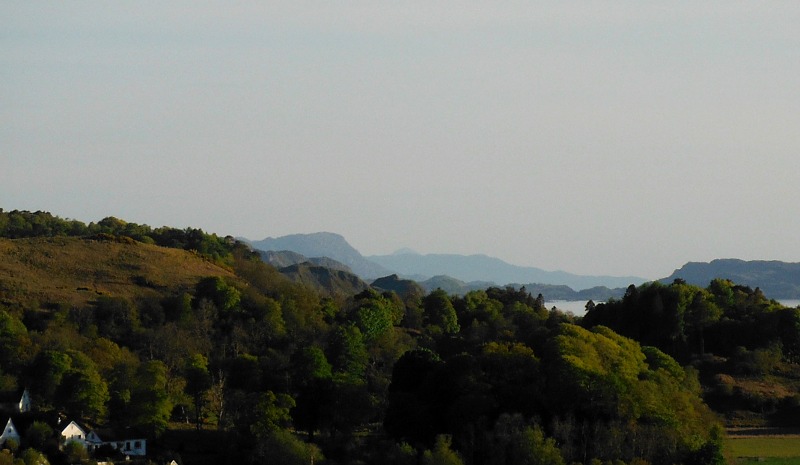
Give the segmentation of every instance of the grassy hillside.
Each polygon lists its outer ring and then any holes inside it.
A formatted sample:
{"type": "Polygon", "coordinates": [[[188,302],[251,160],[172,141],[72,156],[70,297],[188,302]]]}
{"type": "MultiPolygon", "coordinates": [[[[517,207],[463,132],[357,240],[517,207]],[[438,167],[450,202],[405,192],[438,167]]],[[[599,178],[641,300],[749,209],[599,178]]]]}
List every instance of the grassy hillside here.
{"type": "Polygon", "coordinates": [[[65,237],[52,238],[0,239],[0,292],[6,305],[25,304],[35,301],[42,305],[53,303],[83,306],[99,295],[125,297],[131,299],[169,294],[178,289],[188,289],[195,285],[199,278],[210,276],[233,276],[232,272],[194,253],[131,241],[126,242],[104,241],[65,237]]]}

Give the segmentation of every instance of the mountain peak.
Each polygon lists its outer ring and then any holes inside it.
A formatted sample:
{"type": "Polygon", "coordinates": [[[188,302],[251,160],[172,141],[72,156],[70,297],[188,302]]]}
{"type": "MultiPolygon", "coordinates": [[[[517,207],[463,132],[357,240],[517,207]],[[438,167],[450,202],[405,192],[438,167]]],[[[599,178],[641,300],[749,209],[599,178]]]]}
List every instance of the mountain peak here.
{"type": "Polygon", "coordinates": [[[365,279],[370,279],[391,274],[388,270],[379,265],[367,260],[339,234],[328,232],[318,232],[306,234],[293,234],[275,238],[269,237],[260,241],[251,242],[253,248],[263,251],[291,251],[310,258],[325,257],[335,260],[347,266],[359,276],[365,279]]]}

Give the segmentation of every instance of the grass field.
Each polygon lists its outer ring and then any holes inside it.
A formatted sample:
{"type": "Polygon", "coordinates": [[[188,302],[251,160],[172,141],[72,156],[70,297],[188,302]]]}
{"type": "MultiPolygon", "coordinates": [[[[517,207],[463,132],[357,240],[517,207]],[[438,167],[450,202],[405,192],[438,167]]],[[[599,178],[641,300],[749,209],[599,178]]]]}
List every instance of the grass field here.
{"type": "Polygon", "coordinates": [[[753,465],[757,464],[766,465],[798,465],[799,459],[797,458],[740,458],[729,461],[730,465],[753,465]]]}
{"type": "Polygon", "coordinates": [[[800,436],[790,435],[792,436],[768,437],[757,437],[729,438],[725,445],[725,455],[732,465],[762,464],[771,465],[795,465],[800,464],[800,436]]]}
{"type": "Polygon", "coordinates": [[[65,237],[0,240],[0,298],[10,307],[17,303],[30,305],[31,300],[41,304],[56,302],[83,308],[99,295],[123,297],[133,300],[144,297],[161,297],[174,294],[182,289],[190,289],[204,276],[234,276],[231,272],[191,252],[139,243],[130,244],[65,237]]]}

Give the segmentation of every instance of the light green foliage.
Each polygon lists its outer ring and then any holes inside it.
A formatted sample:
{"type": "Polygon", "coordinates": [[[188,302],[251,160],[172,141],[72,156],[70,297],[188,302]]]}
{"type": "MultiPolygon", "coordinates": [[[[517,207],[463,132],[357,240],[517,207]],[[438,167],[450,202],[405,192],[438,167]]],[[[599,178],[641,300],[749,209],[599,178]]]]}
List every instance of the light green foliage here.
{"type": "Polygon", "coordinates": [[[521,415],[513,415],[503,414],[497,421],[492,434],[492,444],[487,465],[563,465],[564,461],[560,451],[554,439],[545,437],[543,430],[539,426],[526,424],[521,415]]]}
{"type": "Polygon", "coordinates": [[[439,435],[436,439],[433,449],[425,451],[423,455],[423,465],[463,465],[463,462],[460,456],[456,452],[452,450],[451,445],[452,437],[444,435],[439,435]]]}
{"type": "Polygon", "coordinates": [[[533,350],[521,343],[502,343],[493,341],[484,346],[483,351],[484,355],[491,357],[495,360],[500,359],[517,359],[526,360],[530,359],[534,360],[538,360],[535,356],[533,350]]]}
{"type": "Polygon", "coordinates": [[[139,363],[138,357],[127,348],[120,347],[118,344],[106,338],[99,337],[91,341],[91,346],[87,348],[86,353],[87,357],[93,361],[99,372],[107,378],[114,368],[120,364],[125,364],[137,366],[139,363]]]}
{"type": "Polygon", "coordinates": [[[426,323],[446,334],[453,334],[458,332],[460,328],[456,312],[451,300],[445,291],[438,289],[433,291],[422,299],[423,306],[426,323]]]}
{"type": "Polygon", "coordinates": [[[476,290],[466,294],[464,298],[466,304],[467,314],[482,322],[489,322],[501,318],[501,313],[503,309],[503,303],[497,300],[490,299],[485,290],[476,290]]]}
{"type": "Polygon", "coordinates": [[[312,346],[300,350],[294,357],[294,361],[296,377],[296,381],[302,385],[316,379],[330,379],[332,376],[332,367],[321,348],[316,346],[312,346]]]}
{"type": "Polygon", "coordinates": [[[313,444],[308,444],[295,437],[291,432],[284,430],[277,430],[271,432],[259,440],[254,453],[254,457],[258,462],[267,465],[307,465],[311,463],[320,463],[324,462],[324,456],[318,447],[313,444]]]}
{"type": "Polygon", "coordinates": [[[240,291],[220,277],[205,278],[198,282],[196,289],[195,299],[198,301],[204,299],[211,301],[220,312],[226,313],[238,309],[241,301],[241,295],[240,291]]]}
{"type": "Polygon", "coordinates": [[[758,457],[754,462],[762,462],[771,463],[765,459],[772,458],[790,458],[795,461],[785,462],[795,464],[800,462],[800,440],[795,437],[788,436],[786,437],[750,437],[746,438],[734,437],[729,437],[725,442],[724,447],[727,455],[734,458],[743,457],[758,457]]]}
{"type": "Polygon", "coordinates": [[[55,393],[55,405],[62,407],[69,413],[84,418],[103,419],[106,413],[106,404],[109,399],[108,385],[98,371],[94,362],[81,352],[69,351],[68,354],[71,360],[71,368],[63,375],[55,393]]]}
{"type": "MultiPolygon", "coordinates": [[[[573,402],[579,412],[608,415],[620,422],[623,434],[632,434],[641,425],[657,429],[660,440],[648,453],[667,457],[671,454],[687,453],[699,450],[712,439],[711,430],[716,421],[699,396],[699,390],[694,376],[690,377],[663,353],[653,348],[641,350],[636,342],[618,335],[604,327],[596,327],[591,331],[570,325],[563,325],[559,336],[554,340],[558,356],[551,368],[556,376],[551,395],[567,403],[573,402]],[[669,435],[674,435],[675,447],[670,446],[669,435]]],[[[648,441],[640,440],[640,446],[648,441]]],[[[595,439],[598,443],[609,442],[595,439]]]]}
{"type": "Polygon", "coordinates": [[[564,388],[574,388],[577,402],[584,403],[586,407],[608,409],[607,413],[621,413],[614,411],[621,407],[617,402],[618,394],[628,391],[629,387],[637,381],[639,373],[645,370],[645,357],[636,342],[622,337],[603,327],[598,327],[591,331],[572,325],[564,324],[561,328],[561,334],[553,340],[559,357],[556,362],[559,370],[557,384],[563,383],[564,388]]]}
{"type": "Polygon", "coordinates": [[[672,358],[657,348],[650,346],[645,346],[640,349],[645,355],[648,366],[650,370],[655,371],[662,369],[668,372],[674,379],[681,381],[685,378],[685,373],[683,368],[672,358]]]}
{"type": "Polygon", "coordinates": [[[80,222],[73,220],[66,220],[56,217],[49,213],[40,211],[34,212],[14,210],[10,212],[4,212],[0,208],[0,237],[16,238],[29,237],[57,236],[62,235],[82,235],[88,232],[87,226],[80,222]]]}
{"type": "Polygon", "coordinates": [[[23,461],[24,465],[49,465],[50,463],[47,458],[43,453],[38,450],[34,448],[29,448],[20,453],[20,459],[23,461]]]}
{"type": "Polygon", "coordinates": [[[154,360],[142,364],[136,372],[135,384],[130,395],[130,415],[127,421],[134,425],[144,429],[154,436],[158,436],[166,430],[169,419],[173,406],[167,391],[167,367],[160,361],[154,360]]]}
{"type": "Polygon", "coordinates": [[[358,327],[363,335],[365,342],[369,343],[373,340],[378,338],[392,329],[392,327],[399,324],[405,312],[402,303],[394,298],[391,294],[380,294],[372,290],[367,290],[356,296],[355,307],[350,313],[350,318],[358,327]]]}
{"type": "Polygon", "coordinates": [[[368,355],[362,334],[357,326],[351,324],[337,327],[332,333],[329,343],[330,358],[334,370],[348,379],[355,381],[363,378],[368,360],[368,355]]]}

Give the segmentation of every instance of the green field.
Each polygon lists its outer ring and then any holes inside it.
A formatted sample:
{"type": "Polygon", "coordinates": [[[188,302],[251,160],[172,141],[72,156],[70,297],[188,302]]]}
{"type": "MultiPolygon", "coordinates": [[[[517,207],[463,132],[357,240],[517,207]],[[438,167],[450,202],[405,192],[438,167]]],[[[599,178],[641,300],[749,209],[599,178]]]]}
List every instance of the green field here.
{"type": "Polygon", "coordinates": [[[768,465],[797,465],[799,459],[786,457],[782,458],[754,458],[741,458],[733,459],[730,465],[753,465],[757,464],[768,465]]]}
{"type": "Polygon", "coordinates": [[[725,454],[733,464],[739,465],[752,464],[781,465],[797,465],[800,461],[800,437],[794,436],[785,437],[764,437],[730,438],[725,443],[725,454]]]}

